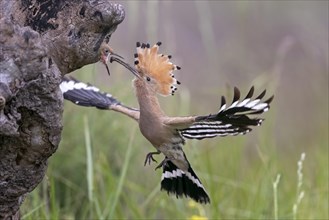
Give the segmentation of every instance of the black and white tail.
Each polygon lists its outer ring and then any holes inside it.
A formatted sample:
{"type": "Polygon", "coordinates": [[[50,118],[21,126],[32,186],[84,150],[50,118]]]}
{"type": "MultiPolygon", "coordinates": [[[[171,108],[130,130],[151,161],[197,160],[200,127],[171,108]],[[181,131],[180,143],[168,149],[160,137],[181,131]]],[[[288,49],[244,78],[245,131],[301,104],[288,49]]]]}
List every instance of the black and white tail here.
{"type": "Polygon", "coordinates": [[[112,97],[112,95],[104,92],[100,92],[98,88],[92,85],[81,82],[77,80],[72,77],[63,77],[60,87],[61,90],[65,99],[70,101],[77,105],[88,107],[95,107],[101,109],[108,109],[112,105],[119,105],[120,103],[119,101],[112,97]]]}
{"type": "Polygon", "coordinates": [[[180,130],[180,133],[186,138],[193,139],[197,139],[210,138],[218,136],[237,135],[241,134],[243,135],[251,131],[250,126],[260,126],[264,119],[258,118],[252,118],[248,115],[253,115],[260,114],[267,111],[270,108],[270,104],[274,97],[274,95],[265,101],[262,100],[266,93],[265,89],[260,95],[253,99],[252,98],[254,91],[254,87],[251,87],[246,97],[240,101],[240,91],[235,86],[234,91],[234,97],[231,105],[227,106],[225,97],[222,95],[221,101],[221,105],[218,113],[207,116],[200,116],[196,118],[196,122],[191,125],[190,127],[180,130]]]}
{"type": "MultiPolygon", "coordinates": [[[[210,203],[210,199],[204,187],[199,179],[189,164],[188,172],[185,172],[180,169],[173,163],[168,159],[163,168],[163,173],[161,179],[161,190],[165,190],[169,194],[174,194],[177,198],[183,196],[189,197],[199,203],[203,203],[205,204],[210,203]]],[[[166,157],[165,161],[168,158],[166,157]]]]}

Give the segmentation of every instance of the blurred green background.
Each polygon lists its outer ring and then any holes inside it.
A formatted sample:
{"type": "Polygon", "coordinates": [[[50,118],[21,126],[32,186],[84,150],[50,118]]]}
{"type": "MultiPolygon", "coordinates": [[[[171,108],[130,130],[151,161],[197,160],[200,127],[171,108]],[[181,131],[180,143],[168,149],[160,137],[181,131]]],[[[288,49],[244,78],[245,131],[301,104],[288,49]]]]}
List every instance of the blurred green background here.
{"type": "MultiPolygon", "coordinates": [[[[71,103],[65,102],[62,139],[59,149],[50,159],[47,177],[25,200],[21,212],[23,219],[105,219],[116,218],[143,219],[176,218],[185,219],[328,219],[328,12],[328,1],[125,1],[119,1],[126,9],[126,18],[113,35],[110,42],[115,51],[132,63],[136,41],[155,43],[162,40],[161,52],[173,55],[172,61],[183,69],[176,72],[176,78],[183,83],[174,97],[160,98],[162,106],[168,115],[202,115],[217,112],[221,95],[232,98],[233,86],[238,86],[244,96],[252,85],[260,92],[266,88],[269,95],[276,94],[270,110],[263,115],[266,119],[262,126],[245,136],[209,139],[200,141],[187,141],[185,151],[194,169],[207,189],[212,201],[210,205],[203,206],[195,204],[188,199],[176,199],[160,191],[161,170],[154,171],[156,164],[144,167],[143,163],[146,153],[154,150],[150,143],[143,138],[138,129],[137,123],[126,117],[117,113],[75,106],[71,103]],[[299,169],[297,163],[304,151],[306,156],[299,169]],[[272,187],[279,173],[280,177],[277,187],[272,187]]],[[[103,65],[99,63],[79,69],[72,75],[85,82],[90,82],[112,94],[127,105],[138,107],[131,83],[133,77],[122,67],[116,64],[110,64],[112,76],[108,76],[103,65]]],[[[156,160],[161,161],[163,156],[158,156],[156,160]]]]}

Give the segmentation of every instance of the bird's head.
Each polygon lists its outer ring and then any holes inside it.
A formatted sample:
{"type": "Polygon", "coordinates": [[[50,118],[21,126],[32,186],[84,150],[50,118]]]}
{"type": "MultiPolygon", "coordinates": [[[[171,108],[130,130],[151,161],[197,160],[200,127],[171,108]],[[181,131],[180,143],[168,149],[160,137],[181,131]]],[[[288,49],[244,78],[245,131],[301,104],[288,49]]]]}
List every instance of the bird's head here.
{"type": "Polygon", "coordinates": [[[109,67],[108,67],[107,63],[110,56],[115,56],[123,59],[123,57],[115,53],[114,52],[113,50],[107,43],[103,42],[100,47],[99,50],[99,58],[100,60],[105,66],[109,75],[110,75],[109,67]]]}
{"type": "Polygon", "coordinates": [[[136,76],[135,85],[145,86],[146,87],[153,92],[157,93],[164,96],[173,95],[177,89],[176,85],[181,84],[176,79],[172,71],[181,69],[180,67],[170,62],[171,55],[158,54],[158,52],[161,42],[156,43],[152,48],[149,44],[140,44],[142,43],[137,42],[137,53],[135,53],[135,68],[129,65],[129,64],[115,56],[111,56],[110,62],[116,61],[128,69],[132,73],[136,76]]]}
{"type": "Polygon", "coordinates": [[[159,47],[161,44],[161,42],[156,43],[154,46],[150,47],[150,44],[146,44],[137,42],[136,46],[137,48],[137,53],[134,54],[135,59],[134,63],[136,68],[139,75],[136,80],[141,80],[150,88],[155,92],[159,94],[164,96],[173,95],[177,89],[176,85],[181,83],[176,80],[173,71],[181,69],[180,67],[170,62],[171,56],[158,53],[159,47]]]}
{"type": "Polygon", "coordinates": [[[176,80],[173,71],[181,69],[180,67],[170,62],[171,56],[158,53],[159,47],[161,44],[161,42],[156,43],[155,45],[151,47],[147,44],[137,42],[137,53],[134,54],[135,59],[134,64],[135,64],[135,68],[126,63],[120,59],[112,56],[110,62],[116,61],[117,62],[124,66],[133,73],[136,77],[135,82],[135,86],[143,86],[147,87],[147,89],[164,96],[173,95],[177,89],[176,85],[181,83],[176,80]]]}

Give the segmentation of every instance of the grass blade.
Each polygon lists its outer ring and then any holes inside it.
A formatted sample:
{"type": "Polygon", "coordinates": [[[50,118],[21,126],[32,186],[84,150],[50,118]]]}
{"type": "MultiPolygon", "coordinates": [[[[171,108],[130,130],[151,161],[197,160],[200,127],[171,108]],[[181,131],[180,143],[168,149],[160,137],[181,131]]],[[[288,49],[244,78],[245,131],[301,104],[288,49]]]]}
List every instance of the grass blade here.
{"type": "Polygon", "coordinates": [[[131,156],[133,142],[134,142],[136,131],[136,126],[134,126],[134,128],[131,133],[130,138],[129,144],[125,155],[125,158],[121,174],[118,185],[117,190],[114,197],[114,200],[111,207],[109,214],[109,219],[112,219],[113,217],[114,211],[116,206],[118,202],[119,197],[121,193],[125,178],[126,178],[127,171],[131,156]]]}
{"type": "MultiPolygon", "coordinates": [[[[90,203],[90,208],[91,206],[92,208],[93,200],[93,192],[94,188],[93,181],[93,162],[91,145],[90,132],[89,126],[88,123],[88,118],[86,115],[84,118],[84,134],[85,138],[86,156],[86,166],[87,174],[86,179],[87,177],[88,194],[88,198],[90,203]]],[[[93,209],[91,208],[91,213],[92,211],[93,209]]],[[[93,216],[92,213],[91,214],[91,216],[93,216]]]]}
{"type": "Polygon", "coordinates": [[[277,220],[278,220],[278,200],[277,195],[278,183],[279,185],[281,175],[279,174],[278,174],[275,181],[273,183],[273,189],[274,205],[274,219],[277,220]]]}

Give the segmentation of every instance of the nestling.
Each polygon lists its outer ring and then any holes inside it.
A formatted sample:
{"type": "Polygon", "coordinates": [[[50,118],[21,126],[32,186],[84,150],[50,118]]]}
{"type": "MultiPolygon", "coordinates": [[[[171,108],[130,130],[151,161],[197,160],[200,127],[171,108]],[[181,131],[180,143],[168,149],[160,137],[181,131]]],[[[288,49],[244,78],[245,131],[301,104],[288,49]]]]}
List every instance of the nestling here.
{"type": "Polygon", "coordinates": [[[99,50],[99,60],[104,64],[109,75],[110,75],[110,71],[108,66],[107,63],[110,55],[119,57],[123,59],[123,57],[115,53],[114,52],[113,50],[107,43],[103,42],[100,47],[99,50]]]}

